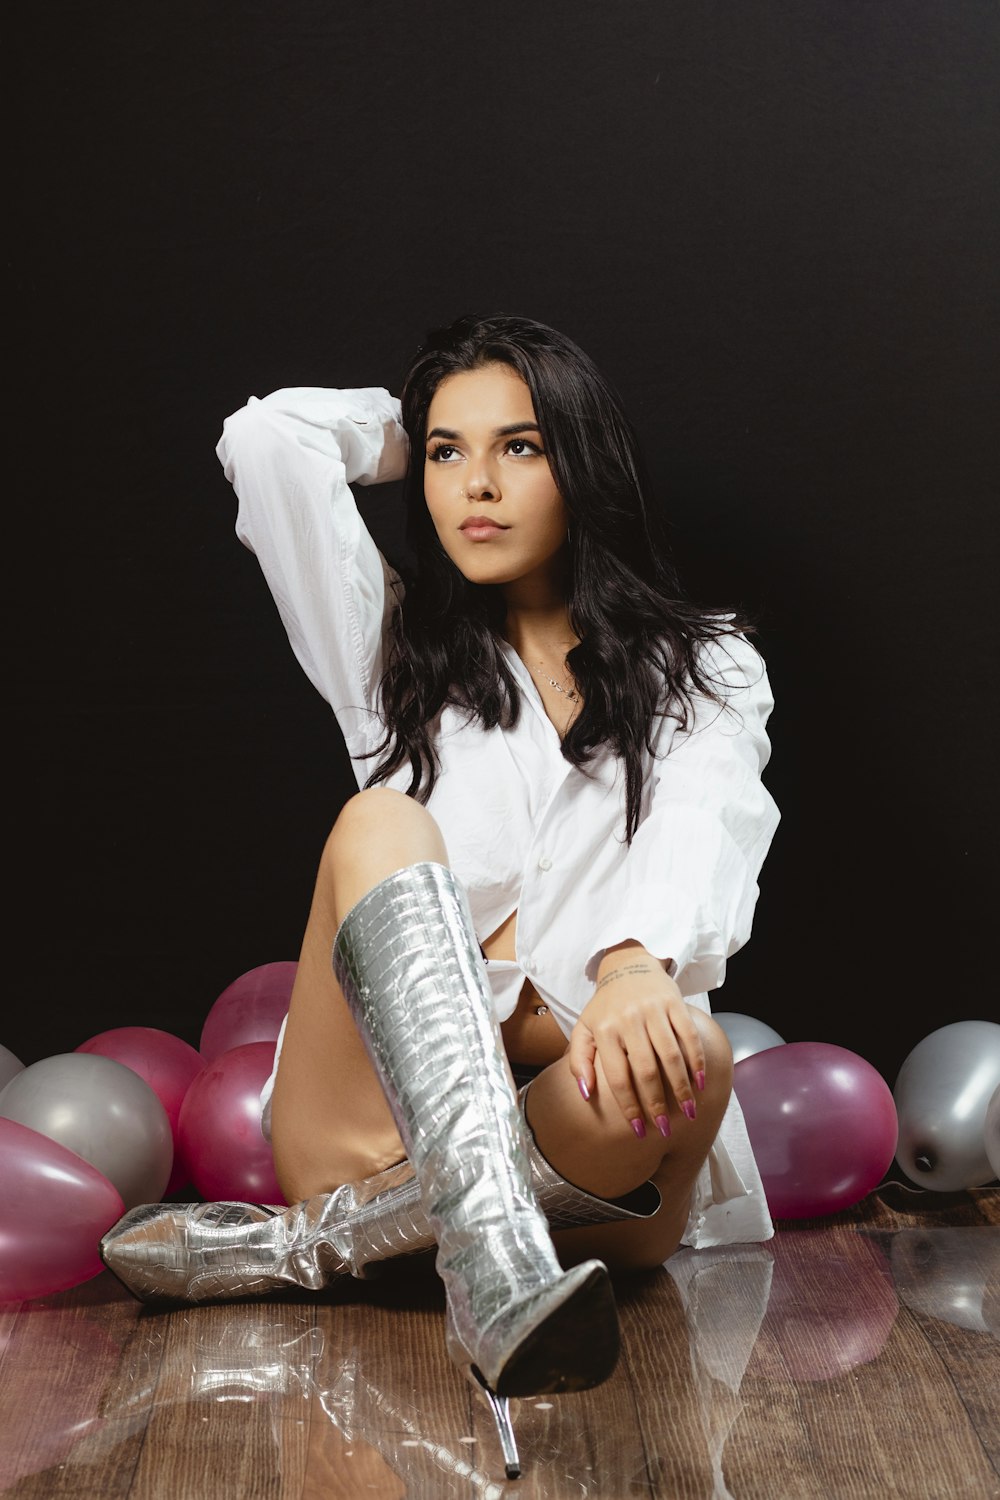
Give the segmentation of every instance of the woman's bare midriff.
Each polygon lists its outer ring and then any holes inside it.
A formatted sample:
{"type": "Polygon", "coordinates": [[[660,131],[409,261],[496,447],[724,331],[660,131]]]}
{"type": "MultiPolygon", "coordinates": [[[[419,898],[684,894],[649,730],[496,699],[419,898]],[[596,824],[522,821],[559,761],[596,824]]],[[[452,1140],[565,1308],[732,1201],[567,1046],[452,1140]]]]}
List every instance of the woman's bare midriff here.
{"type": "MultiPolygon", "coordinates": [[[[514,1012],[500,1027],[506,1053],[511,1062],[543,1067],[557,1060],[566,1051],[567,1041],[551,1013],[537,1015],[537,1008],[544,1003],[530,981],[525,979],[514,1012]]],[[[482,945],[487,958],[512,960],[516,957],[515,942],[517,913],[516,909],[482,945]]]]}

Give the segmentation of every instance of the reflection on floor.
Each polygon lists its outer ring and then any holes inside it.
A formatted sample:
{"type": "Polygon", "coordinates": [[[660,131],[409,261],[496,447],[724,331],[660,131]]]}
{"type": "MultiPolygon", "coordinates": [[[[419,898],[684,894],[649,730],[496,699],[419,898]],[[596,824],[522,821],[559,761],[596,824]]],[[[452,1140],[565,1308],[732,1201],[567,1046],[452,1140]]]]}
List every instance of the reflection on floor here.
{"type": "Polygon", "coordinates": [[[583,1395],[511,1402],[524,1471],[520,1481],[504,1481],[496,1434],[486,1408],[450,1365],[442,1346],[442,1297],[429,1263],[412,1263],[376,1285],[339,1284],[322,1299],[153,1312],[140,1308],[107,1272],[74,1291],[29,1303],[0,1305],[0,1494],[6,1497],[128,1497],[132,1500],[247,1497],[521,1497],[769,1497],[1000,1498],[1000,1188],[942,1197],[890,1186],[836,1219],[783,1225],[769,1244],[677,1254],[662,1271],[620,1283],[623,1356],[611,1381],[583,1395]]]}

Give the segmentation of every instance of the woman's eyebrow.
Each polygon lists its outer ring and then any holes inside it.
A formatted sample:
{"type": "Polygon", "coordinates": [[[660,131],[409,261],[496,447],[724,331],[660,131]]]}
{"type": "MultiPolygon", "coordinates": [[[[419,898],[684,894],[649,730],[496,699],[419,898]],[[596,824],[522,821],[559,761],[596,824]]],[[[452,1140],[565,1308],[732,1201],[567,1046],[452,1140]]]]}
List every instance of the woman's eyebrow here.
{"type": "MultiPolygon", "coordinates": [[[[532,430],[541,433],[541,429],[535,421],[527,421],[509,424],[494,429],[493,436],[505,436],[528,430],[532,430]]],[[[436,427],[427,433],[427,438],[440,437],[449,440],[455,440],[460,439],[462,435],[459,431],[440,427],[436,427]]]]}

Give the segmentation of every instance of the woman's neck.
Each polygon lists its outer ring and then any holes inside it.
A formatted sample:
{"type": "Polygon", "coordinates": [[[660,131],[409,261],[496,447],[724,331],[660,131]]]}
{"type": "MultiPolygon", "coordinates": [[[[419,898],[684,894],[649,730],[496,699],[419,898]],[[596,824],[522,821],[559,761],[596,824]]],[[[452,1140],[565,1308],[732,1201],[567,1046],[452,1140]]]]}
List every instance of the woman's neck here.
{"type": "Polygon", "coordinates": [[[521,657],[564,659],[569,650],[579,643],[579,638],[572,629],[565,603],[554,601],[551,605],[508,612],[502,632],[504,637],[521,657]]]}

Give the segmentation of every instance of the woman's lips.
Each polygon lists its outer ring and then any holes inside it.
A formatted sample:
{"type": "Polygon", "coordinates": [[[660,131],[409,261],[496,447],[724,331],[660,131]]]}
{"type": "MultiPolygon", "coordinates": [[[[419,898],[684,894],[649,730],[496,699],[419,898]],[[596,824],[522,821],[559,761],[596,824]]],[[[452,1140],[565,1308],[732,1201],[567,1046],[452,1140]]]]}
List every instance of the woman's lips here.
{"type": "Polygon", "coordinates": [[[463,535],[472,540],[486,540],[501,534],[507,529],[494,522],[476,519],[468,521],[460,528],[463,535]]]}

